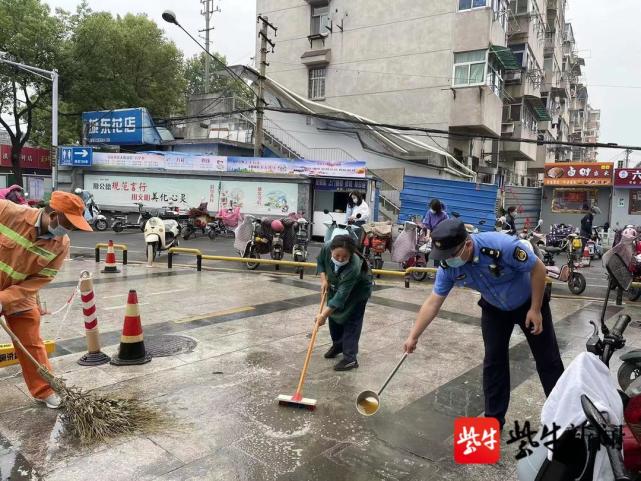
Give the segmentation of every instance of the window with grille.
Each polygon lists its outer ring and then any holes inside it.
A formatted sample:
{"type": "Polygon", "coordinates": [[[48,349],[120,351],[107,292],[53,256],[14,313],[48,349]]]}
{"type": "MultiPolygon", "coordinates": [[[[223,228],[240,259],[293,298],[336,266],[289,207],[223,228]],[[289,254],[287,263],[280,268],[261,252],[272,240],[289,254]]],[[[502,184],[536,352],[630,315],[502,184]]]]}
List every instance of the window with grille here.
{"type": "Polygon", "coordinates": [[[312,7],[311,24],[311,35],[318,35],[327,32],[325,27],[329,25],[329,5],[324,6],[312,7]]]}
{"type": "Polygon", "coordinates": [[[453,86],[459,86],[480,85],[485,83],[486,65],[486,58],[487,50],[479,50],[477,51],[463,52],[454,54],[454,65],[453,86]]]}
{"type": "Polygon", "coordinates": [[[324,99],[325,97],[326,71],[326,67],[318,67],[309,69],[308,76],[309,80],[308,85],[308,95],[309,99],[316,100],[324,99]]]}

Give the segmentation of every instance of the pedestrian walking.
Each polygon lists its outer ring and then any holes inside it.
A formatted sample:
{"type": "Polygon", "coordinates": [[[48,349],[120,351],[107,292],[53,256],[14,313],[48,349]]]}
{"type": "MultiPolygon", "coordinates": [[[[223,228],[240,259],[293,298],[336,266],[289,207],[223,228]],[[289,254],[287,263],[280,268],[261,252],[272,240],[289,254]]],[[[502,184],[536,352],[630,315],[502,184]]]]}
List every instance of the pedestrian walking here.
{"type": "Polygon", "coordinates": [[[372,275],[367,262],[358,251],[354,242],[349,236],[337,236],[331,242],[324,245],[317,259],[317,271],[321,278],[322,289],[328,293],[328,301],[326,306],[316,319],[320,326],[329,318],[329,329],[332,341],[332,345],[323,357],[329,359],[336,358],[339,354],[343,353],[343,359],[336,364],[334,369],[338,371],[345,371],[358,368],[357,354],[366,306],[372,292],[372,275]]]}
{"type": "MultiPolygon", "coordinates": [[[[5,317],[9,326],[29,352],[37,361],[51,371],[45,347],[40,335],[41,314],[37,301],[38,292],[55,277],[63,263],[69,249],[68,232],[74,230],[92,231],[83,216],[85,205],[78,196],[64,192],[57,191],[52,194],[49,206],[39,209],[18,205],[6,200],[0,200],[0,311],[5,317]]],[[[58,408],[61,401],[46,381],[41,378],[32,362],[16,349],[25,382],[33,398],[51,408],[58,408]]]]}
{"type": "Polygon", "coordinates": [[[535,360],[537,369],[545,394],[549,395],[564,370],[555,334],[548,298],[545,294],[546,270],[542,262],[524,247],[517,238],[496,232],[489,232],[470,235],[461,221],[455,218],[441,222],[432,233],[433,246],[432,255],[443,263],[438,271],[433,290],[419,311],[416,321],[403,345],[405,352],[413,353],[421,335],[438,314],[446,298],[454,286],[469,287],[481,293],[481,327],[485,353],[483,367],[483,387],[485,399],[485,416],[496,418],[503,427],[510,397],[509,343],[515,324],[519,326],[524,333],[535,360]]]}

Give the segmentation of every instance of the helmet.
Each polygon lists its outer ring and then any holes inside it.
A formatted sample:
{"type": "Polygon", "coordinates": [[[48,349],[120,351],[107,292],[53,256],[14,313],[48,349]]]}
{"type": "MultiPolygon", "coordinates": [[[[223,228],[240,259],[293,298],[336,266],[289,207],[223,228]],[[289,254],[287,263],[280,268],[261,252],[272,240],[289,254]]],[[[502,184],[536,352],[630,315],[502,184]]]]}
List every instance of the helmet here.
{"type": "Polygon", "coordinates": [[[280,233],[284,231],[284,226],[282,222],[280,220],[276,219],[271,222],[271,229],[275,232],[276,232],[280,233]]]}

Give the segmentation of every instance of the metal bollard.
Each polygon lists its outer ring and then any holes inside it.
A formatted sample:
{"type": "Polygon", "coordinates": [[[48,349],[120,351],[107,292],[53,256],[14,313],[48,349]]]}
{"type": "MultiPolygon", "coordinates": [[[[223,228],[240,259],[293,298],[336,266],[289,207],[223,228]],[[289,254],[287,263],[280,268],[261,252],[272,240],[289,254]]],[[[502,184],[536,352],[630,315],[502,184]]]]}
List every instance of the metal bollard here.
{"type": "Polygon", "coordinates": [[[101,248],[97,247],[95,249],[95,261],[96,263],[100,263],[100,249],[101,248]]]}
{"type": "Polygon", "coordinates": [[[172,253],[171,250],[168,253],[168,257],[167,266],[170,270],[173,266],[173,251],[172,253]]]}
{"type": "Polygon", "coordinates": [[[621,306],[623,303],[623,289],[620,287],[617,288],[616,300],[616,304],[617,306],[621,306]]]}
{"type": "Polygon", "coordinates": [[[128,253],[127,249],[123,249],[122,251],[123,253],[122,260],[123,258],[122,263],[123,265],[127,265],[128,259],[128,253]]]}
{"type": "Polygon", "coordinates": [[[197,255],[197,270],[198,272],[202,271],[202,255],[197,255]]]}
{"type": "Polygon", "coordinates": [[[405,288],[410,288],[410,274],[406,274],[404,277],[404,280],[405,288]]]}

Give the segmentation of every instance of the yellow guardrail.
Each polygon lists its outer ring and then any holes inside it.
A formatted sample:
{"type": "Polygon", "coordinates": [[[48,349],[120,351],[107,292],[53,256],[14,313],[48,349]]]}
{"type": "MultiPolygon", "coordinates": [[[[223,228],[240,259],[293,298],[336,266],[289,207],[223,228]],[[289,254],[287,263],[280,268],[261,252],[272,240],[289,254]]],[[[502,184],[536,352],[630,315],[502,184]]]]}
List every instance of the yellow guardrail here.
{"type": "MultiPolygon", "coordinates": [[[[202,271],[202,260],[243,263],[244,264],[250,263],[279,266],[287,266],[297,268],[301,279],[303,278],[305,268],[316,268],[317,264],[312,262],[300,262],[284,260],[223,256],[202,254],[199,249],[187,248],[170,248],[168,251],[168,268],[173,268],[173,255],[179,253],[195,255],[197,259],[197,270],[202,271]]],[[[403,277],[405,282],[405,287],[409,288],[411,274],[415,272],[433,274],[437,273],[437,268],[431,267],[411,267],[404,270],[397,270],[373,269],[372,274],[379,276],[403,277]]],[[[553,279],[547,278],[546,283],[551,284],[553,279]]],[[[638,284],[641,288],[641,283],[638,284]]]]}
{"type": "MultiPolygon", "coordinates": [[[[128,255],[127,256],[128,250],[127,245],[123,244],[113,244],[114,250],[119,250],[123,252],[123,259],[122,261],[123,265],[127,265],[128,255]]],[[[106,243],[97,243],[95,247],[95,262],[98,263],[100,262],[100,249],[103,248],[107,249],[109,245],[106,243]]]]}

